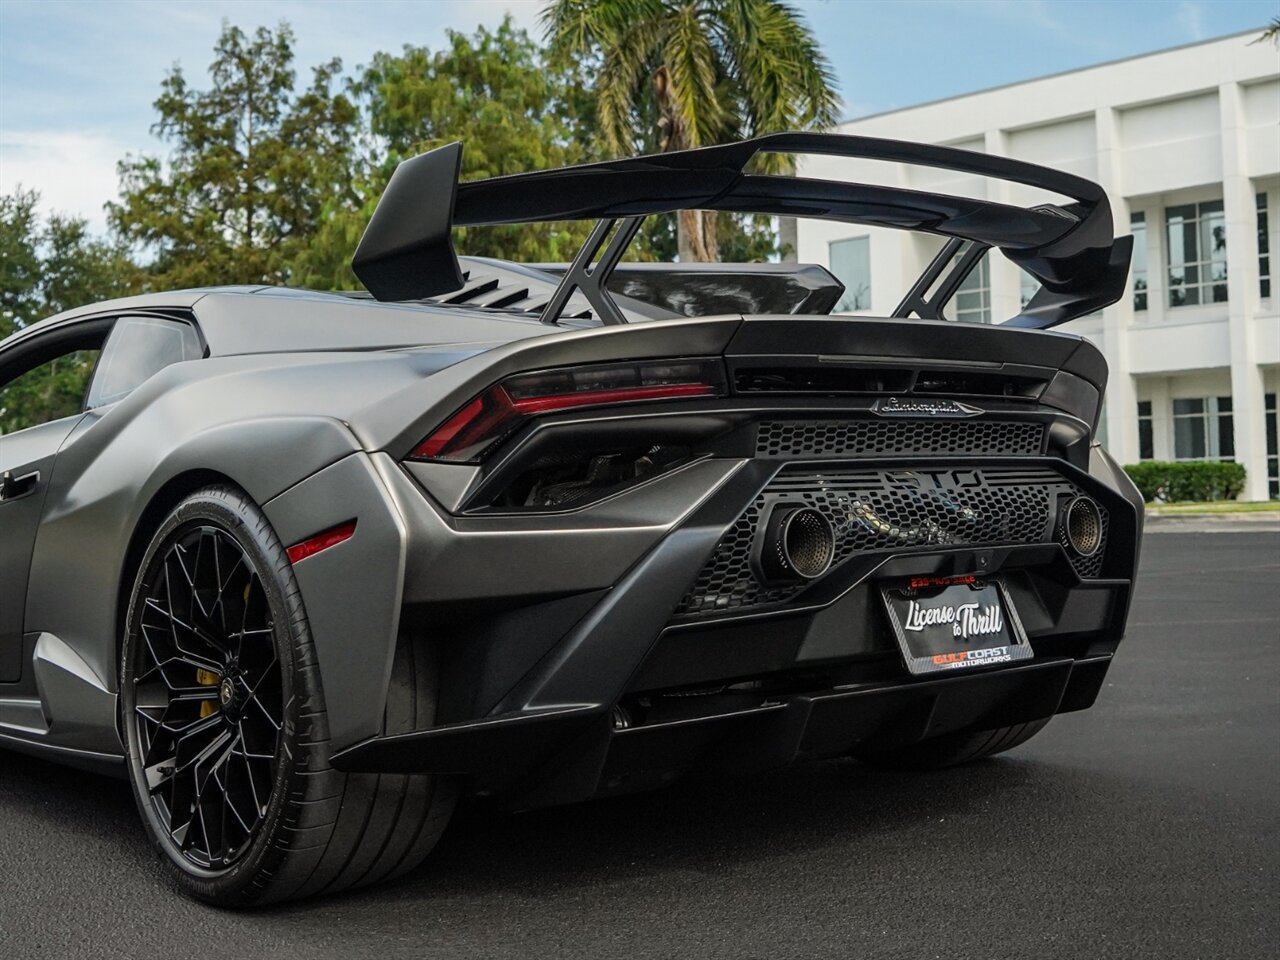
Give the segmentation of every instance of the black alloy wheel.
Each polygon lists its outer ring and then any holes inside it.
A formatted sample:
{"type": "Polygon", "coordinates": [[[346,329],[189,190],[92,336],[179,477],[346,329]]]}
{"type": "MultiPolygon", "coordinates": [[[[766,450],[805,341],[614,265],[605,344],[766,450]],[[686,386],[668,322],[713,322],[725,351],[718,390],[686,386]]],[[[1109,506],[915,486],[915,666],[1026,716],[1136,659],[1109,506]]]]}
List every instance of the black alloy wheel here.
{"type": "Polygon", "coordinates": [[[284,719],[284,684],[274,636],[275,628],[261,578],[241,545],[220,527],[193,522],[175,530],[162,554],[154,559],[140,592],[139,643],[135,646],[131,698],[138,746],[151,807],[175,849],[195,867],[215,871],[229,867],[246,851],[265,818],[275,777],[284,719]]]}
{"type": "MultiPolygon", "coordinates": [[[[131,784],[146,829],[169,875],[188,895],[223,907],[246,907],[331,892],[392,879],[413,870],[426,858],[449,820],[457,794],[456,783],[438,777],[412,774],[346,774],[333,767],[324,682],[295,568],[261,508],[244,491],[225,483],[199,489],[180,501],[152,534],[134,579],[120,655],[120,717],[131,784]]],[[[389,735],[430,727],[435,721],[438,676],[435,647],[419,636],[394,639],[383,726],[389,735]]],[[[319,588],[342,589],[340,565],[319,588]]],[[[343,676],[331,678],[337,696],[343,696],[343,676]]]]}

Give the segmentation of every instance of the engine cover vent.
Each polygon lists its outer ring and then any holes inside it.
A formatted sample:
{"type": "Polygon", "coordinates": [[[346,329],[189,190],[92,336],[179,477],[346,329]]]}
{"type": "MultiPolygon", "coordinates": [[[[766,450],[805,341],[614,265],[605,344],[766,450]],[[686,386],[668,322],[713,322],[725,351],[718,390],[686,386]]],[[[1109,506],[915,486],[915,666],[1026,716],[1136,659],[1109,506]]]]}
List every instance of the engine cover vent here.
{"type": "Polygon", "coordinates": [[[757,435],[757,456],[770,459],[837,457],[875,458],[905,455],[1013,456],[1037,456],[1042,452],[1046,427],[1043,423],[1028,421],[972,420],[877,420],[791,420],[760,423],[757,435]]]}

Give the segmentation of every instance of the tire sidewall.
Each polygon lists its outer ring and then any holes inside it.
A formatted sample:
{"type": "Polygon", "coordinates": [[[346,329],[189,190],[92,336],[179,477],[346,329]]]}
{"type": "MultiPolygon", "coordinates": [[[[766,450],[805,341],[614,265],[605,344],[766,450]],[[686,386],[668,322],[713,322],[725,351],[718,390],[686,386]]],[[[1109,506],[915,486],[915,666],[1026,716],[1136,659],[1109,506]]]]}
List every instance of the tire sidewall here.
{"type": "Polygon", "coordinates": [[[256,504],[232,487],[203,488],[183,500],[160,525],[143,557],[131,591],[119,658],[120,722],[131,786],[147,833],[181,887],[204,901],[252,903],[285,852],[277,840],[290,802],[295,765],[301,757],[297,748],[298,704],[311,701],[319,692],[297,689],[306,683],[306,671],[296,670],[299,652],[311,643],[301,600],[285,550],[256,504]],[[156,821],[157,814],[150,801],[139,751],[138,727],[133,708],[133,661],[139,636],[140,598],[157,560],[183,532],[196,525],[217,526],[240,545],[263,586],[274,627],[273,639],[281,671],[283,712],[271,793],[266,813],[248,850],[231,866],[214,871],[187,860],[156,821]]]}

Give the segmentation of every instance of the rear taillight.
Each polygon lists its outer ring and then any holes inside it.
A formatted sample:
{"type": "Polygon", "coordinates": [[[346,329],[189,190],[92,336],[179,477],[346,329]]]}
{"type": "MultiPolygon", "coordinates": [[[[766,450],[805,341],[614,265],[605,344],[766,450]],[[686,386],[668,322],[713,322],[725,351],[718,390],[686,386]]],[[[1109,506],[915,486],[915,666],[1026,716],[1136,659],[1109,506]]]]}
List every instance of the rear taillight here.
{"type": "Polygon", "coordinates": [[[429,435],[408,455],[412,459],[466,462],[478,459],[484,452],[531,417],[573,409],[724,395],[724,377],[720,360],[711,359],[630,362],[586,367],[564,368],[510,376],[466,404],[429,435]]]}

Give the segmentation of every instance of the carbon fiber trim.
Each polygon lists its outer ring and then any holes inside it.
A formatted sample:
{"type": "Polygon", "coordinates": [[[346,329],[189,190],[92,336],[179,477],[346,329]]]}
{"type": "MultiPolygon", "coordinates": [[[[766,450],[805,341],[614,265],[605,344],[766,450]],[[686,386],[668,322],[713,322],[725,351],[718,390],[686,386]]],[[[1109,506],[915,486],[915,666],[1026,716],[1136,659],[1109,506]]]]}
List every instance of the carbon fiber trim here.
{"type": "MultiPolygon", "coordinates": [[[[940,547],[1046,543],[1055,540],[1059,502],[1083,491],[1051,469],[1039,467],[986,467],[982,468],[913,470],[787,469],[775,477],[726,534],[677,609],[676,616],[698,616],[778,604],[791,600],[810,584],[804,582],[773,584],[761,582],[751,562],[758,537],[763,535],[763,523],[776,504],[806,505],[820,511],[833,525],[836,541],[832,570],[851,557],[865,553],[934,550],[940,547]]],[[[1106,548],[1106,513],[1103,509],[1103,545],[1092,558],[1077,558],[1074,562],[1081,576],[1097,576],[1106,548]]]]}

